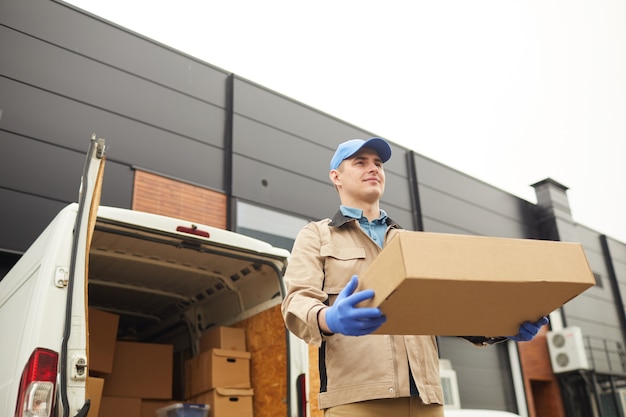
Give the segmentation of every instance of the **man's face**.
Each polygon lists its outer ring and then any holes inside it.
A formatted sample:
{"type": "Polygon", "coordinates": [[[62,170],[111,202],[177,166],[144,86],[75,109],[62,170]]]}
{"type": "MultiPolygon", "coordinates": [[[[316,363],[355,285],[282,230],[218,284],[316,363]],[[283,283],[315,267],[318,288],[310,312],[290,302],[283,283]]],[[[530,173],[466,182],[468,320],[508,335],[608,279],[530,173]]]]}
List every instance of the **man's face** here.
{"type": "Polygon", "coordinates": [[[331,179],[336,186],[341,196],[351,199],[352,201],[370,203],[377,201],[382,197],[385,185],[385,175],[383,167],[383,162],[375,151],[369,148],[363,148],[353,156],[343,161],[337,170],[331,171],[330,175],[331,179]]]}

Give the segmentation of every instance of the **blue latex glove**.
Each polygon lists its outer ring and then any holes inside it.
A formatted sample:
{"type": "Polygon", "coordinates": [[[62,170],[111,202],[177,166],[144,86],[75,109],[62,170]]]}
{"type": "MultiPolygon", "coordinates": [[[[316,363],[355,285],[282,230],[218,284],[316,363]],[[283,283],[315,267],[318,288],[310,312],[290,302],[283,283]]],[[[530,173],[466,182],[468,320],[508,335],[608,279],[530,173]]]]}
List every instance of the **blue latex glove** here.
{"type": "Polygon", "coordinates": [[[386,321],[386,317],[382,313],[379,308],[367,307],[354,307],[359,303],[363,301],[374,297],[374,290],[365,290],[354,293],[358,285],[358,278],[355,274],[346,286],[339,294],[333,305],[326,310],[325,316],[327,325],[332,332],[352,336],[359,336],[368,334],[374,331],[386,321]]]}
{"type": "Polygon", "coordinates": [[[542,326],[546,325],[549,321],[547,317],[544,317],[539,320],[535,322],[531,322],[527,321],[522,324],[519,329],[519,333],[514,336],[508,336],[509,339],[519,342],[528,341],[532,340],[538,332],[542,326]]]}

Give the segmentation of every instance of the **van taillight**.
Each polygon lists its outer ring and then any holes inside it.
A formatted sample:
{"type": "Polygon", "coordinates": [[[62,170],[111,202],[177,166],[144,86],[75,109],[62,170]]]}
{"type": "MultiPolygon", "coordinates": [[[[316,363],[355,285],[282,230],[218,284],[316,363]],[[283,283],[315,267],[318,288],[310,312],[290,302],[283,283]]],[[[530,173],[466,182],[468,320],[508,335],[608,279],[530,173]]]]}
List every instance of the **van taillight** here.
{"type": "Polygon", "coordinates": [[[296,380],[297,395],[298,413],[298,417],[307,417],[308,406],[307,401],[307,396],[306,375],[304,374],[299,374],[296,380]]]}
{"type": "Polygon", "coordinates": [[[58,360],[58,353],[47,349],[38,348],[33,351],[25,367],[21,377],[15,416],[18,417],[49,417],[52,413],[57,374],[58,360]]]}

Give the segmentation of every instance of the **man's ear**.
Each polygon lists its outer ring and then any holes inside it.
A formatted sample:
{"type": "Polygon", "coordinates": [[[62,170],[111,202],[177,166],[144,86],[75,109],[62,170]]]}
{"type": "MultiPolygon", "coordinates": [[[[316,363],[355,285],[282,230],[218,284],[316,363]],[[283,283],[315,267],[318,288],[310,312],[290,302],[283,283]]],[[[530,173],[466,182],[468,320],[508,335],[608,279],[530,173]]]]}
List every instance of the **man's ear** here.
{"type": "Polygon", "coordinates": [[[338,170],[331,170],[329,173],[329,177],[332,183],[336,186],[340,183],[339,174],[338,170]]]}

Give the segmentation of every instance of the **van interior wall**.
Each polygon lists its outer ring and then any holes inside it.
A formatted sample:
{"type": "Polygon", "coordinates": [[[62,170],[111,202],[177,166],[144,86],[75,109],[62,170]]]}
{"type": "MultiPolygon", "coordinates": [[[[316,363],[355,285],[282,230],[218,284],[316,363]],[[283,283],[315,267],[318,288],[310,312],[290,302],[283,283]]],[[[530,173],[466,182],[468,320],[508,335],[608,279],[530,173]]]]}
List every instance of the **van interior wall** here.
{"type": "Polygon", "coordinates": [[[309,386],[310,384],[309,391],[310,413],[311,417],[323,417],[324,412],[318,408],[318,393],[320,392],[320,388],[319,359],[319,348],[309,344],[309,386]]]}
{"type": "Polygon", "coordinates": [[[254,390],[253,405],[254,417],[271,417],[287,415],[287,395],[288,391],[287,370],[288,363],[287,352],[287,335],[280,309],[280,304],[233,325],[233,327],[243,328],[246,332],[247,349],[251,354],[251,364],[250,369],[252,386],[254,390]]]}

